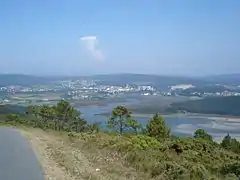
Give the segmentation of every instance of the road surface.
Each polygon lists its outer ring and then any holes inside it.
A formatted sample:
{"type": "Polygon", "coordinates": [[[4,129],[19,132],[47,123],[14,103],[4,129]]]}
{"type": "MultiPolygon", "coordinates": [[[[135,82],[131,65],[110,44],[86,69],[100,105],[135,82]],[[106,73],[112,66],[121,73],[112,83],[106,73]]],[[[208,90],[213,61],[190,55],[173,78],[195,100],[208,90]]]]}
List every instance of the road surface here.
{"type": "Polygon", "coordinates": [[[44,177],[43,172],[41,166],[33,152],[28,141],[16,130],[11,128],[5,127],[0,127],[0,180],[44,180],[44,177]]]}

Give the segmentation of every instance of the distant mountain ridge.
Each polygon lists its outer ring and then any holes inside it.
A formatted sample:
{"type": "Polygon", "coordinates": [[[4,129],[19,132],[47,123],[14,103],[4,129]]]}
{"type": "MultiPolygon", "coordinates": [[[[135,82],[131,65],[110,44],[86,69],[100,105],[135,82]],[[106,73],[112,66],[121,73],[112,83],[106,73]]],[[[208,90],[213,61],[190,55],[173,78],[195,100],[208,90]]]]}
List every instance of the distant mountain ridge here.
{"type": "Polygon", "coordinates": [[[70,79],[74,80],[78,79],[99,80],[103,84],[121,85],[124,84],[147,84],[154,85],[158,87],[167,87],[172,85],[181,84],[192,84],[196,86],[202,86],[208,84],[213,84],[236,85],[240,85],[240,74],[232,74],[220,75],[200,77],[192,77],[170,76],[159,75],[143,74],[134,74],[127,73],[123,74],[109,74],[103,75],[81,76],[65,76],[45,77],[28,75],[18,74],[0,74],[0,86],[15,85],[22,85],[29,86],[27,85],[47,84],[57,80],[65,80],[70,79]]]}
{"type": "Polygon", "coordinates": [[[240,107],[240,96],[229,96],[227,97],[208,97],[203,99],[193,100],[182,102],[175,103],[171,104],[171,107],[167,110],[172,112],[177,111],[185,111],[193,113],[211,114],[226,115],[240,116],[239,105],[240,107]]]}
{"type": "Polygon", "coordinates": [[[166,76],[158,75],[134,74],[114,74],[112,75],[102,75],[90,76],[93,78],[100,80],[102,84],[106,85],[107,84],[120,85],[125,84],[129,84],[148,85],[153,85],[157,87],[167,87],[172,85],[181,84],[195,84],[193,85],[202,84],[206,83],[200,79],[196,78],[186,77],[166,76]]]}
{"type": "Polygon", "coordinates": [[[0,86],[18,85],[27,86],[31,85],[44,84],[49,83],[51,80],[51,78],[41,77],[34,76],[30,75],[16,74],[0,74],[0,86]]]}
{"type": "Polygon", "coordinates": [[[166,87],[178,84],[191,84],[195,86],[200,86],[200,87],[208,85],[218,84],[225,85],[240,85],[240,74],[233,74],[219,75],[200,77],[195,77],[173,76],[156,75],[140,74],[113,74],[111,75],[103,75],[87,76],[86,78],[98,79],[99,80],[104,84],[124,84],[133,83],[153,84],[158,87],[166,87]]]}
{"type": "Polygon", "coordinates": [[[236,85],[240,85],[240,73],[236,73],[232,74],[226,74],[218,75],[204,77],[209,81],[212,82],[218,82],[224,84],[236,85]]]}

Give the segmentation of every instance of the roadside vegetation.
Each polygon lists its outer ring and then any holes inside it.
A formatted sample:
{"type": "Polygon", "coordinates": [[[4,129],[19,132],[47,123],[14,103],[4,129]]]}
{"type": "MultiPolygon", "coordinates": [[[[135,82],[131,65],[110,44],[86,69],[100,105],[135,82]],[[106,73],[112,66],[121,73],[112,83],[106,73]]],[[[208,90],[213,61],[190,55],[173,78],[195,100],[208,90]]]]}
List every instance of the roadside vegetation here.
{"type": "Polygon", "coordinates": [[[111,116],[105,123],[109,130],[103,131],[98,123],[88,124],[86,120],[81,117],[81,113],[67,102],[62,100],[56,105],[29,106],[25,115],[15,114],[8,114],[2,121],[3,124],[14,125],[20,125],[44,130],[44,132],[55,135],[64,142],[66,146],[64,150],[58,148],[54,154],[57,163],[65,168],[72,177],[76,176],[80,179],[99,179],[100,175],[106,179],[154,179],[182,180],[223,179],[240,179],[240,142],[233,138],[228,134],[224,138],[220,144],[213,141],[212,136],[202,129],[197,129],[192,137],[182,138],[171,135],[171,131],[165,124],[163,117],[159,114],[155,114],[144,127],[135,119],[131,116],[131,112],[125,106],[119,106],[113,109],[111,116]],[[78,156],[74,156],[76,160],[72,161],[66,157],[77,152],[82,152],[90,164],[85,165],[100,168],[95,171],[88,171],[88,176],[84,176],[82,172],[77,171],[77,165],[80,161],[78,156]],[[70,153],[70,149],[75,150],[70,153]]]}

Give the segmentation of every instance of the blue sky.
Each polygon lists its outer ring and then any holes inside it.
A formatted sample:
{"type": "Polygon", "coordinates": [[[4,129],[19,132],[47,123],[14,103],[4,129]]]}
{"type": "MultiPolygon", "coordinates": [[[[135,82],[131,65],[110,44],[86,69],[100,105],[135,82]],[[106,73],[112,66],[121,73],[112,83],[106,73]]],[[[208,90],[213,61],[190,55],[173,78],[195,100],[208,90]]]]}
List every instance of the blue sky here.
{"type": "Polygon", "coordinates": [[[142,73],[197,76],[202,75],[229,73],[240,73],[240,0],[195,0],[174,0],[165,1],[157,0],[123,0],[119,1],[105,0],[98,1],[94,0],[83,1],[79,0],[43,0],[39,1],[27,0],[9,0],[0,2],[0,73],[19,73],[41,75],[79,75],[115,73],[127,72],[132,73],[142,73]]]}

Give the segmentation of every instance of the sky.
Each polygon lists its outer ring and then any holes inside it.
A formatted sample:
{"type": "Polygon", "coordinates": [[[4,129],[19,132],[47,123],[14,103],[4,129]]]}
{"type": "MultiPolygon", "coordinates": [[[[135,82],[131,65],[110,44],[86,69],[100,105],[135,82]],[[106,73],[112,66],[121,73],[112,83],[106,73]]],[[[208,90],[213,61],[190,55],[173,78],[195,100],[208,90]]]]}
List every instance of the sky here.
{"type": "Polygon", "coordinates": [[[84,75],[118,73],[134,73],[168,75],[197,76],[217,74],[240,73],[240,0],[234,0],[180,0],[123,0],[119,1],[105,0],[98,1],[94,0],[83,1],[79,0],[8,0],[0,2],[0,73],[16,73],[38,75],[84,75]]]}

